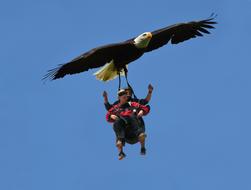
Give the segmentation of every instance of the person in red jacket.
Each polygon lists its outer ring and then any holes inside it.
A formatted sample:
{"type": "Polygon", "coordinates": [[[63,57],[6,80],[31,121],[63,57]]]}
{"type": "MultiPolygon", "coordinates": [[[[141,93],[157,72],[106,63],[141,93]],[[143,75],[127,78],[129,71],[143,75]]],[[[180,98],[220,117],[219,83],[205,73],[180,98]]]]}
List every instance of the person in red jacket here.
{"type": "Polygon", "coordinates": [[[139,118],[149,113],[150,109],[149,106],[141,105],[140,103],[131,101],[129,103],[128,99],[127,92],[123,89],[118,92],[119,103],[115,105],[112,106],[109,110],[106,115],[106,120],[109,122],[113,123],[113,129],[116,135],[116,146],[118,147],[119,153],[119,160],[121,160],[126,156],[124,152],[123,151],[123,146],[125,145],[125,141],[131,144],[137,143],[135,142],[140,142],[141,146],[141,154],[144,155],[146,154],[145,143],[145,136],[146,138],[144,125],[141,123],[139,118]]]}
{"type": "MultiPolygon", "coordinates": [[[[147,96],[143,99],[132,98],[132,89],[130,87],[123,89],[127,92],[128,100],[131,101],[137,102],[143,105],[147,105],[150,101],[152,96],[153,88],[153,87],[150,83],[148,86],[148,91],[147,96]]],[[[108,100],[108,95],[106,91],[104,91],[103,94],[104,100],[104,104],[107,111],[114,105],[118,104],[119,102],[119,100],[115,101],[112,105],[108,100]]]]}

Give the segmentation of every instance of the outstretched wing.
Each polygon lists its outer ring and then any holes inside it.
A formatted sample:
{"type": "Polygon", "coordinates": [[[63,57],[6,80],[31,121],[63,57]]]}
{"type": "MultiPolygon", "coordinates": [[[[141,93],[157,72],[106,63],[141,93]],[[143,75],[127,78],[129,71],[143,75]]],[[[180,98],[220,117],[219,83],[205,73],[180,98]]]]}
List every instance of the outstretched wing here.
{"type": "Polygon", "coordinates": [[[209,18],[204,20],[198,21],[194,21],[186,23],[181,23],[169,26],[152,32],[152,38],[148,46],[145,51],[148,52],[156,49],[161,47],[165,45],[171,40],[172,45],[173,44],[177,44],[184,41],[194,38],[198,36],[203,36],[203,33],[210,34],[210,32],[206,29],[210,29],[215,28],[211,25],[218,23],[212,20],[215,18],[213,15],[209,18]]]}
{"type": "Polygon", "coordinates": [[[59,65],[58,67],[50,70],[48,72],[43,78],[44,79],[49,79],[54,80],[59,78],[63,78],[65,75],[70,74],[74,74],[86,71],[90,69],[100,67],[111,61],[117,55],[121,53],[119,52],[125,52],[133,46],[133,45],[130,41],[126,41],[121,43],[111,44],[95,48],[77,57],[68,63],[59,65]]]}

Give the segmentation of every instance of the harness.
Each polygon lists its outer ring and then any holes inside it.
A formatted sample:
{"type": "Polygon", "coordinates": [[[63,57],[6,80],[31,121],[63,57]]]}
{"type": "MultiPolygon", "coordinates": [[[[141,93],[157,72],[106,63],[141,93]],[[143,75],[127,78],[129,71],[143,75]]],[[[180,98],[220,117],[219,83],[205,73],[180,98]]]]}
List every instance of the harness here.
{"type": "Polygon", "coordinates": [[[129,107],[122,108],[117,106],[116,106],[114,110],[117,116],[121,118],[122,118],[124,117],[120,116],[121,113],[127,110],[129,110],[133,111],[134,114],[137,114],[138,112],[139,106],[135,107],[136,106],[132,106],[131,102],[126,103],[129,104],[129,107]]]}
{"type": "Polygon", "coordinates": [[[133,114],[137,115],[137,114],[139,110],[139,106],[135,107],[137,106],[132,106],[131,101],[130,101],[126,104],[129,104],[129,107],[124,108],[118,107],[117,106],[114,110],[116,114],[117,118],[118,117],[125,122],[126,125],[128,125],[128,122],[125,117],[121,116],[120,113],[126,110],[132,110],[133,112],[133,114]]]}
{"type": "Polygon", "coordinates": [[[135,93],[134,92],[133,88],[130,86],[129,87],[131,88],[132,94],[134,98],[134,99],[138,99],[135,93]]]}

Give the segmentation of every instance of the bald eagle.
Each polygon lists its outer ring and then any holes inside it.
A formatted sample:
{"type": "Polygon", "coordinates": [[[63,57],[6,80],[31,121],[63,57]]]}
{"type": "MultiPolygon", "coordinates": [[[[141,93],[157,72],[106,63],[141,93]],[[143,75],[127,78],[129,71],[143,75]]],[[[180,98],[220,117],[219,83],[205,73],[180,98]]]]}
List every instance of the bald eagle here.
{"type": "MultiPolygon", "coordinates": [[[[43,79],[49,79],[53,80],[57,79],[62,78],[66,75],[70,74],[74,74],[86,71],[90,69],[94,68],[103,67],[94,74],[98,80],[104,81],[108,81],[113,79],[121,75],[125,75],[127,81],[127,65],[141,57],[145,53],[152,51],[161,47],[165,45],[170,41],[171,44],[177,44],[184,41],[194,38],[198,36],[203,36],[203,33],[210,34],[208,30],[214,28],[212,25],[217,24],[214,20],[215,16],[211,15],[208,19],[197,21],[193,21],[185,23],[180,23],[176,24],[151,32],[145,32],[137,37],[119,43],[115,43],[98,47],[93,49],[77,57],[68,63],[59,65],[58,67],[50,70],[48,72],[43,79]]],[[[120,85],[120,79],[119,82],[120,85]]]]}

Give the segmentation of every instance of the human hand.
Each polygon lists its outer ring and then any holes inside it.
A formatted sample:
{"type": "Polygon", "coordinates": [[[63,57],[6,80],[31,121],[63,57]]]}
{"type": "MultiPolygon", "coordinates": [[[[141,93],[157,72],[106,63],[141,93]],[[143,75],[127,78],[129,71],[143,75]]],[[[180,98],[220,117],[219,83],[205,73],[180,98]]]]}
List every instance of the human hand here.
{"type": "Polygon", "coordinates": [[[103,93],[103,97],[106,98],[108,94],[107,93],[105,90],[103,93]]]}
{"type": "Polygon", "coordinates": [[[144,114],[143,110],[140,110],[137,115],[138,118],[142,117],[144,114]]]}
{"type": "Polygon", "coordinates": [[[153,87],[150,83],[148,86],[148,90],[151,94],[153,90],[153,87]]]}
{"type": "Polygon", "coordinates": [[[110,117],[110,118],[114,120],[118,119],[118,116],[112,114],[110,117]]]}

